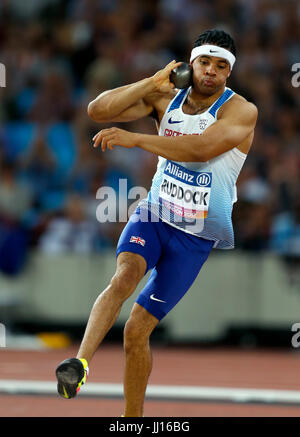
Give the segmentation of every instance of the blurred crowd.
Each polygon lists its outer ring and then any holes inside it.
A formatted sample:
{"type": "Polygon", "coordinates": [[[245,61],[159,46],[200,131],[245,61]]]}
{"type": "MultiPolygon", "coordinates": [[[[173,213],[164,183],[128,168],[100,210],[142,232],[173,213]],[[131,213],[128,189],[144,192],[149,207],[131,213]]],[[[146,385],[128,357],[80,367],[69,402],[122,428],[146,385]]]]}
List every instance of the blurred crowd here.
{"type": "MultiPolygon", "coordinates": [[[[299,88],[292,86],[292,65],[300,62],[300,5],[296,0],[45,0],[1,0],[0,5],[0,62],[6,66],[6,88],[1,88],[0,117],[0,270],[16,275],[23,267],[29,250],[34,247],[52,254],[68,252],[87,253],[98,252],[115,246],[124,223],[99,224],[96,218],[97,192],[101,186],[111,186],[118,192],[120,179],[127,179],[128,190],[133,186],[150,187],[158,158],[140,150],[117,149],[104,153],[92,147],[94,133],[107,125],[94,123],[87,116],[87,104],[104,90],[130,83],[151,75],[173,59],[188,61],[193,42],[205,29],[220,28],[229,32],[236,41],[237,61],[227,85],[257,105],[260,112],[254,143],[238,182],[239,202],[235,205],[233,215],[237,248],[253,252],[270,251],[286,256],[300,257],[300,119],[299,115],[300,97],[299,88]]],[[[147,118],[120,125],[126,130],[156,134],[154,120],[147,118]]]]}

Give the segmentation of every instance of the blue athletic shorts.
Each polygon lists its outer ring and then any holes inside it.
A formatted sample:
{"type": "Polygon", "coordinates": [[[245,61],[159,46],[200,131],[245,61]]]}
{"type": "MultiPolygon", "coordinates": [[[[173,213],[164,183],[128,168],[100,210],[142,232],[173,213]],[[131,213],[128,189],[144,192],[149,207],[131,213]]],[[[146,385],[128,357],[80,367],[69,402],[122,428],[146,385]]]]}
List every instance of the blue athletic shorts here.
{"type": "Polygon", "coordinates": [[[141,220],[141,211],[138,207],[124,228],[120,236],[116,253],[117,257],[122,252],[131,252],[139,254],[146,260],[147,266],[145,274],[150,270],[152,270],[145,286],[135,301],[159,320],[160,320],[173,308],[190,288],[213,247],[214,241],[201,238],[180,230],[158,219],[155,221],[151,220],[150,212],[147,211],[149,221],[141,220]]]}

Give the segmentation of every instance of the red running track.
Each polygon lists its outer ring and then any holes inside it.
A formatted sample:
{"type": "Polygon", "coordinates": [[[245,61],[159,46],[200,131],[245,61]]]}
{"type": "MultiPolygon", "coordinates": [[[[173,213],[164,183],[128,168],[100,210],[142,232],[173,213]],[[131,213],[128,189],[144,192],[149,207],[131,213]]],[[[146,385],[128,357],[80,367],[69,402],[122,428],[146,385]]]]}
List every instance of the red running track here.
{"type": "MultiPolygon", "coordinates": [[[[148,384],[179,385],[195,386],[294,390],[300,390],[299,370],[300,366],[300,356],[297,351],[277,350],[245,350],[218,348],[211,349],[186,347],[164,347],[153,346],[153,370],[148,384]]],[[[79,396],[74,399],[66,400],[59,397],[40,395],[10,395],[0,394],[0,417],[119,417],[124,409],[122,399],[85,398],[79,396]]],[[[238,403],[170,401],[164,400],[145,400],[145,416],[156,417],[300,417],[300,406],[238,403]]],[[[64,359],[76,355],[78,345],[65,349],[53,349],[38,351],[27,351],[3,349],[0,352],[0,365],[1,379],[55,381],[55,369],[58,363],[64,359]]],[[[122,383],[124,364],[122,344],[102,344],[90,364],[89,382],[122,383]]]]}

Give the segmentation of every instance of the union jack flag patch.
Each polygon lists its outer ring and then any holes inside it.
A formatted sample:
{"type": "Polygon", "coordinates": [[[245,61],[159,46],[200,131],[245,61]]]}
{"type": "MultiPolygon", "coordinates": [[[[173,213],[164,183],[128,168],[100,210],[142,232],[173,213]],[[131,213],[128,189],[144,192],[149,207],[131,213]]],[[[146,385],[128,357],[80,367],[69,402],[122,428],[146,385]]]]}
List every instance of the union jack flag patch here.
{"type": "Polygon", "coordinates": [[[139,237],[133,236],[131,236],[130,241],[131,242],[137,243],[143,246],[145,246],[145,240],[139,237]]]}

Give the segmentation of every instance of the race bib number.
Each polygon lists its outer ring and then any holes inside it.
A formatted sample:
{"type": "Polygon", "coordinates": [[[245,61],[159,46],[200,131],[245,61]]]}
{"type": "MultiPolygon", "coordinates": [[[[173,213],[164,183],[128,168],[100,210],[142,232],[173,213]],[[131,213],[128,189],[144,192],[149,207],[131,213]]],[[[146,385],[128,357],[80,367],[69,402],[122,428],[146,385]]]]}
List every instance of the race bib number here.
{"type": "Polygon", "coordinates": [[[212,177],[212,172],[196,172],[174,163],[170,161],[167,161],[160,187],[160,202],[162,206],[168,209],[178,216],[190,219],[195,219],[206,218],[208,213],[211,189],[212,177]]]}

